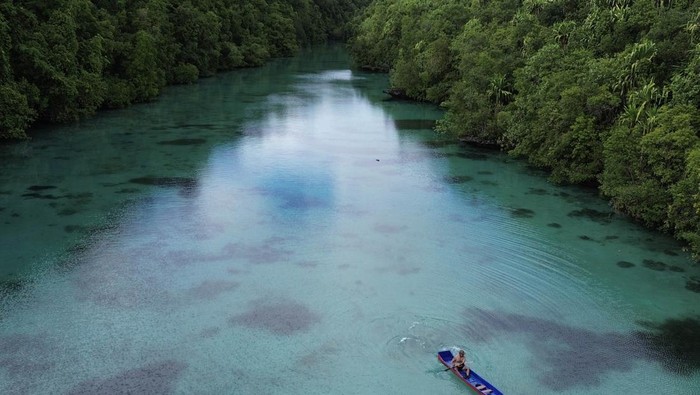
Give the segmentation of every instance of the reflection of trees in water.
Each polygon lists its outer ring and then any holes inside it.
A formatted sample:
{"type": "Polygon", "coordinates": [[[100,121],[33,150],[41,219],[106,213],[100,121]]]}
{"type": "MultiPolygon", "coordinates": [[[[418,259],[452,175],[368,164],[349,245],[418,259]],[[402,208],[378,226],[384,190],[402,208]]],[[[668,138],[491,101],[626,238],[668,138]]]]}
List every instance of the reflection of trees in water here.
{"type": "Polygon", "coordinates": [[[607,372],[624,372],[633,369],[638,360],[660,363],[667,370],[678,375],[689,375],[700,370],[700,322],[699,318],[669,319],[660,324],[643,324],[647,330],[628,333],[608,332],[596,332],[591,330],[564,325],[555,321],[519,314],[472,309],[466,309],[464,315],[470,324],[463,326],[470,338],[486,342],[501,334],[524,334],[527,338],[527,346],[533,354],[537,364],[532,368],[542,385],[556,391],[584,385],[589,386],[600,384],[607,372]]]}

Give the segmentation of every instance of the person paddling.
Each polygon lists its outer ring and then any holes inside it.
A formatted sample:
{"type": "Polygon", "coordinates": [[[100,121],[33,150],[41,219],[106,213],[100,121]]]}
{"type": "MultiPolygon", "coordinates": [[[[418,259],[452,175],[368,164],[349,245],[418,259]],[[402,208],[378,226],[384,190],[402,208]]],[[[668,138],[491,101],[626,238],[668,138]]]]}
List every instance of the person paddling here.
{"type": "Polygon", "coordinates": [[[466,365],[466,359],[464,350],[460,349],[457,355],[453,358],[452,363],[452,368],[457,370],[458,372],[463,371],[466,373],[466,378],[469,378],[470,374],[470,370],[466,365]]]}

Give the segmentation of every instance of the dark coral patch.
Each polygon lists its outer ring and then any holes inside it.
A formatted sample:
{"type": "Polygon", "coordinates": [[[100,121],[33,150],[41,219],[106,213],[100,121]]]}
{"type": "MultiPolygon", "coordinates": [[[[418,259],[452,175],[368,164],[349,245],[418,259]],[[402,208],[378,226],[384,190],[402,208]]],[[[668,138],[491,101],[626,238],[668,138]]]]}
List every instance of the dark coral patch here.
{"type": "Polygon", "coordinates": [[[90,247],[90,245],[86,243],[78,243],[71,246],[66,249],[68,253],[75,254],[79,254],[84,253],[88,251],[90,247]]]}
{"type": "Polygon", "coordinates": [[[258,245],[248,245],[240,243],[228,243],[223,249],[225,255],[229,257],[238,258],[246,260],[250,263],[257,264],[262,264],[275,263],[283,261],[288,261],[291,256],[294,255],[294,251],[279,246],[279,242],[273,239],[269,239],[258,245]]]}
{"type": "Polygon", "coordinates": [[[471,308],[464,311],[465,323],[466,336],[487,341],[500,334],[507,338],[512,335],[522,335],[527,347],[538,362],[538,369],[548,373],[534,376],[542,386],[556,392],[564,392],[568,389],[584,386],[590,389],[600,385],[611,372],[628,372],[636,366],[635,359],[644,358],[644,347],[630,335],[612,332],[600,332],[565,325],[553,320],[549,320],[513,313],[509,313],[471,308]],[[581,370],[590,372],[584,376],[580,374],[581,370]],[[478,328],[470,323],[479,322],[478,328]]]}
{"type": "Polygon", "coordinates": [[[630,268],[636,266],[634,263],[626,261],[618,261],[617,264],[618,267],[625,268],[630,268]]]}
{"type": "Polygon", "coordinates": [[[70,216],[75,214],[78,213],[78,210],[71,208],[67,208],[60,210],[57,214],[60,216],[70,216]]]}
{"type": "Polygon", "coordinates": [[[164,261],[173,266],[187,266],[193,264],[200,264],[208,262],[216,262],[224,260],[231,255],[224,253],[204,253],[197,250],[190,249],[188,250],[173,250],[166,253],[164,257],[164,261]]]}
{"type": "Polygon", "coordinates": [[[198,129],[213,130],[217,130],[221,128],[222,126],[216,124],[198,123],[179,123],[175,125],[176,128],[187,129],[198,129]]]}
{"type": "Polygon", "coordinates": [[[562,228],[562,225],[558,223],[550,223],[546,225],[549,227],[556,228],[562,228]]]}
{"type": "Polygon", "coordinates": [[[223,280],[217,280],[215,281],[209,280],[201,283],[197,286],[191,289],[190,290],[190,294],[195,297],[199,299],[204,299],[211,300],[223,293],[231,291],[238,287],[239,284],[235,282],[223,280]]]}
{"type": "Polygon", "coordinates": [[[678,256],[678,253],[672,250],[669,250],[667,249],[662,252],[665,254],[671,256],[678,256]]]}
{"type": "Polygon", "coordinates": [[[140,192],[140,189],[136,188],[122,188],[122,189],[115,191],[115,193],[120,194],[124,194],[135,193],[140,192]]]}
{"type": "Polygon", "coordinates": [[[644,341],[650,348],[650,356],[654,359],[659,360],[666,369],[674,373],[686,376],[691,376],[700,369],[700,319],[696,317],[691,317],[679,319],[668,319],[660,324],[643,323],[651,332],[636,332],[636,336],[644,341]]]}
{"type": "MultiPolygon", "coordinates": [[[[44,335],[36,335],[15,334],[0,337],[0,369],[6,373],[8,377],[25,382],[39,375],[44,374],[55,366],[46,356],[57,352],[55,346],[47,341],[44,335]]],[[[22,390],[17,393],[24,393],[22,390]]]]}
{"type": "Polygon", "coordinates": [[[197,186],[197,182],[195,178],[181,177],[153,177],[148,176],[144,177],[140,177],[131,179],[128,181],[135,184],[152,186],[169,187],[179,187],[184,188],[189,190],[193,189],[197,186]]]}
{"type": "Polygon", "coordinates": [[[595,240],[590,237],[586,235],[578,235],[579,239],[586,241],[593,241],[595,240]]]}
{"type": "Polygon", "coordinates": [[[664,271],[667,269],[667,265],[663,262],[649,259],[645,259],[644,261],[643,259],[643,266],[649,269],[657,271],[664,271]]]}
{"type": "Polygon", "coordinates": [[[473,180],[473,177],[464,175],[460,175],[462,176],[449,176],[444,178],[447,183],[454,184],[460,184],[468,182],[473,180]]]}
{"type": "Polygon", "coordinates": [[[21,195],[22,197],[29,198],[52,200],[60,199],[61,197],[60,196],[56,196],[52,194],[42,194],[34,192],[32,193],[26,193],[21,195]]]}
{"type": "Polygon", "coordinates": [[[25,282],[19,279],[15,278],[7,278],[0,280],[0,296],[3,296],[11,294],[20,290],[25,286],[25,282]]]}
{"type": "Polygon", "coordinates": [[[594,209],[584,208],[585,209],[576,210],[572,211],[567,214],[570,217],[581,218],[579,217],[587,218],[595,222],[603,224],[607,224],[611,222],[612,218],[612,213],[599,211],[594,209]]]}
{"type": "Polygon", "coordinates": [[[338,355],[341,351],[332,343],[328,342],[312,350],[308,353],[301,357],[298,361],[299,364],[308,368],[321,366],[325,364],[330,363],[334,355],[338,355]]]}
{"type": "Polygon", "coordinates": [[[541,385],[557,392],[584,386],[591,389],[599,385],[613,372],[629,372],[641,363],[657,362],[673,373],[689,376],[700,370],[700,321],[696,318],[671,319],[649,327],[649,331],[614,332],[596,331],[563,324],[557,321],[517,314],[471,308],[464,311],[466,337],[490,342],[496,336],[524,335],[526,345],[540,365],[540,372],[547,372],[536,376],[541,385]],[[581,370],[589,373],[581,376],[581,370]],[[480,325],[473,325],[476,320],[480,325]]]}
{"type": "Polygon", "coordinates": [[[48,185],[34,185],[29,187],[28,186],[27,190],[34,191],[41,191],[58,188],[56,186],[48,185]]]}
{"type": "Polygon", "coordinates": [[[93,197],[95,195],[91,192],[83,192],[81,193],[72,193],[64,195],[63,197],[70,199],[87,200],[93,197]]]}
{"type": "Polygon", "coordinates": [[[425,129],[432,130],[436,124],[436,120],[426,119],[394,119],[394,124],[397,129],[406,130],[416,130],[425,129]]]}
{"type": "Polygon", "coordinates": [[[673,265],[674,266],[669,266],[669,268],[668,269],[673,272],[677,272],[680,273],[685,272],[685,269],[681,267],[673,265]]]}
{"type": "Polygon", "coordinates": [[[220,328],[216,327],[210,327],[212,328],[207,328],[203,330],[199,333],[202,338],[212,338],[216,336],[220,331],[220,328]]]}
{"type": "Polygon", "coordinates": [[[89,227],[84,226],[80,225],[68,225],[64,226],[64,231],[68,233],[82,232],[85,233],[89,232],[89,227]]]}
{"type": "Polygon", "coordinates": [[[531,218],[535,216],[535,212],[533,210],[524,208],[515,208],[510,210],[510,213],[512,217],[519,218],[531,218]]]}
{"type": "Polygon", "coordinates": [[[206,139],[196,138],[181,138],[183,139],[167,140],[158,142],[157,144],[162,145],[188,146],[191,145],[198,145],[202,144],[206,142],[206,139]]]}
{"type": "Polygon", "coordinates": [[[700,293],[700,277],[696,277],[694,276],[687,280],[686,283],[685,288],[691,291],[696,293],[700,293]]]}
{"type": "Polygon", "coordinates": [[[290,209],[295,211],[329,207],[333,199],[333,190],[330,186],[330,182],[328,178],[324,177],[314,177],[308,178],[298,175],[290,176],[274,174],[264,180],[264,185],[255,190],[263,195],[274,197],[282,202],[281,207],[285,209],[290,209]]]}
{"type": "Polygon", "coordinates": [[[68,257],[70,258],[65,258],[60,260],[55,264],[55,268],[60,272],[64,273],[72,270],[78,266],[82,263],[82,261],[73,257],[68,257]]]}
{"type": "Polygon", "coordinates": [[[64,198],[71,199],[76,199],[81,200],[84,202],[93,196],[93,193],[89,192],[74,194],[72,193],[60,196],[58,196],[51,194],[41,194],[37,192],[30,193],[26,193],[21,196],[27,198],[32,198],[50,200],[55,200],[64,198]]]}
{"type": "Polygon", "coordinates": [[[187,367],[186,363],[173,360],[169,360],[163,362],[146,366],[141,368],[129,370],[111,378],[103,379],[96,379],[83,382],[67,393],[71,395],[106,394],[173,394],[177,381],[187,367]]]}
{"type": "Polygon", "coordinates": [[[288,209],[310,209],[324,207],[328,206],[328,202],[322,199],[314,197],[306,196],[299,194],[289,194],[284,197],[285,201],[282,207],[288,209]]]}
{"type": "Polygon", "coordinates": [[[13,334],[0,337],[0,355],[17,354],[23,354],[42,353],[52,351],[44,336],[21,334],[13,334]]]}
{"type": "Polygon", "coordinates": [[[262,329],[277,335],[292,335],[296,333],[308,331],[312,326],[320,321],[320,317],[306,306],[297,302],[289,301],[283,301],[279,302],[260,302],[254,303],[248,311],[242,314],[234,316],[230,319],[230,323],[236,325],[240,325],[255,329],[262,329]]]}
{"type": "Polygon", "coordinates": [[[546,189],[538,188],[529,188],[529,192],[528,190],[527,194],[535,195],[539,195],[541,196],[545,195],[548,195],[549,193],[546,189]]]}

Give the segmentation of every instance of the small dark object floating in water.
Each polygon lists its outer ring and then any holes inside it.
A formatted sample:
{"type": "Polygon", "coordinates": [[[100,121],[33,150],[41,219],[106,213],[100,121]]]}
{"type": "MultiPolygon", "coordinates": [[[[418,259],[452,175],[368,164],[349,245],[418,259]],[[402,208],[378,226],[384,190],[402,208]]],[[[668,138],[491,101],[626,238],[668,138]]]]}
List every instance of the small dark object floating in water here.
{"type": "MultiPolygon", "coordinates": [[[[453,369],[448,369],[472,389],[478,393],[486,395],[504,395],[500,391],[487,381],[477,374],[474,370],[470,370],[470,375],[466,378],[466,372],[453,369]]],[[[446,350],[438,352],[438,360],[448,368],[451,368],[451,363],[454,356],[450,350],[446,350]]]]}

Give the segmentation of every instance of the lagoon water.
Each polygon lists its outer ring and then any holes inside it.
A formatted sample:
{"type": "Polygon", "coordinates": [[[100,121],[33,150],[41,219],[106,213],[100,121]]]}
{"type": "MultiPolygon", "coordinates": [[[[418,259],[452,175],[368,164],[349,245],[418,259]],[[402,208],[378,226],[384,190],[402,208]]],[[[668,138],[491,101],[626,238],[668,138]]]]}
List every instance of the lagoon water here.
{"type": "Polygon", "coordinates": [[[437,363],[436,350],[463,347],[473,368],[507,394],[700,394],[700,270],[677,243],[660,234],[644,230],[616,214],[593,191],[550,184],[545,174],[501,153],[460,146],[430,130],[442,113],[434,106],[389,100],[380,90],[388,86],[387,76],[353,71],[346,53],[339,47],[309,50],[294,58],[278,60],[262,68],[227,73],[187,86],[169,88],[157,102],[104,113],[75,125],[38,131],[31,141],[0,147],[0,387],[2,394],[330,394],[462,394],[468,389],[437,363]]]}

